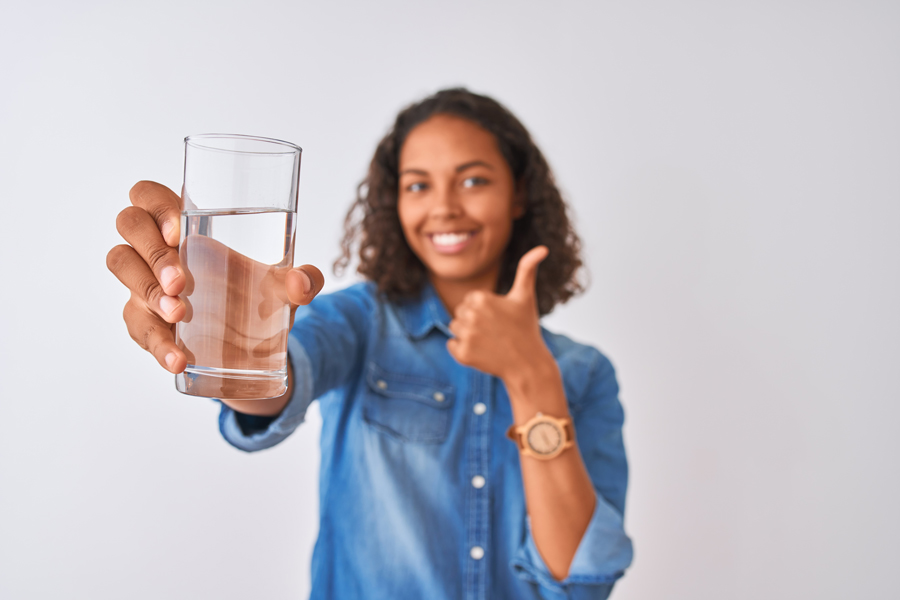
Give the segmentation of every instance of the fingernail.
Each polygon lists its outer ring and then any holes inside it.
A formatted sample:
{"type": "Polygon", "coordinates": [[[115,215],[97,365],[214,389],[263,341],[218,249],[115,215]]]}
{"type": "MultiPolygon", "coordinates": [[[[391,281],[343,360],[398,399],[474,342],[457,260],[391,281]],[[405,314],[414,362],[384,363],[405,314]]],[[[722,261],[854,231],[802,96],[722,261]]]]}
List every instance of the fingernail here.
{"type": "Polygon", "coordinates": [[[165,221],[162,225],[161,230],[164,240],[168,241],[169,235],[173,230],[175,228],[175,224],[171,221],[165,221]]]}
{"type": "Polygon", "coordinates": [[[166,355],[165,360],[167,367],[172,371],[177,360],[177,356],[175,352],[171,352],[166,355]]]}
{"type": "Polygon", "coordinates": [[[312,281],[310,277],[306,272],[301,270],[302,277],[303,281],[303,288],[304,294],[309,294],[312,290],[313,285],[312,281]]]}
{"type": "Polygon", "coordinates": [[[162,296],[159,302],[161,310],[167,315],[171,314],[178,306],[179,302],[176,298],[169,296],[162,296]]]}
{"type": "Polygon", "coordinates": [[[178,276],[179,276],[179,272],[177,268],[173,266],[168,266],[163,269],[160,276],[163,288],[167,290],[178,276]]]}

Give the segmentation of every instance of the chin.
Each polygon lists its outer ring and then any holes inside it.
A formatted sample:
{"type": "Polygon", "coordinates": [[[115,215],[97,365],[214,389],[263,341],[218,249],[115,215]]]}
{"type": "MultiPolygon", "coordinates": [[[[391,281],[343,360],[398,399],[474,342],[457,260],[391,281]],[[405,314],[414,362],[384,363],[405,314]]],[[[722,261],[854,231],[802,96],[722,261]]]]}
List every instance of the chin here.
{"type": "Polygon", "coordinates": [[[430,276],[434,279],[457,282],[463,282],[477,279],[485,275],[487,269],[483,268],[479,265],[463,264],[446,264],[452,261],[441,260],[433,260],[426,263],[425,264],[430,276]]]}
{"type": "Polygon", "coordinates": [[[465,281],[477,277],[478,271],[470,269],[434,268],[426,264],[426,266],[432,278],[434,278],[449,281],[465,281]]]}

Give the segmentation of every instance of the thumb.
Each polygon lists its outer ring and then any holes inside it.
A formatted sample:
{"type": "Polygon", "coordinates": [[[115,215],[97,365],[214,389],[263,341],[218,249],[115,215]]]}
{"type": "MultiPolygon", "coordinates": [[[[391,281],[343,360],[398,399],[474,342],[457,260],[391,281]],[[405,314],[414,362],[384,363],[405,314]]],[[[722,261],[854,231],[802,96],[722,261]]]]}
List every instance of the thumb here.
{"type": "Polygon", "coordinates": [[[533,297],[535,293],[536,277],[538,266],[548,255],[550,250],[544,245],[533,248],[523,255],[518,264],[515,278],[507,297],[522,300],[533,297]]]}
{"type": "Polygon", "coordinates": [[[324,285],[324,277],[319,269],[309,264],[289,270],[286,276],[285,285],[289,301],[293,305],[308,305],[321,289],[324,285]]]}

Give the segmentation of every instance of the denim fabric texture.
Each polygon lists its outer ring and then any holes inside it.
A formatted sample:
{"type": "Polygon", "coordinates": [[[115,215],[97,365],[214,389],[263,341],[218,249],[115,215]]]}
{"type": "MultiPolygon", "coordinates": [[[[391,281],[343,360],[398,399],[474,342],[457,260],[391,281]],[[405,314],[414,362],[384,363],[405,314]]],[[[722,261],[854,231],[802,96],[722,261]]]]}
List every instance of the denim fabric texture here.
{"type": "Polygon", "coordinates": [[[632,560],[632,543],[622,528],[628,470],[622,436],[623,413],[613,366],[598,350],[542,329],[544,339],[559,365],[579,447],[597,494],[596,508],[565,580],[557,581],[550,574],[533,541],[526,506],[517,447],[504,435],[513,418],[505,386],[497,378],[458,364],[447,351],[449,315],[430,285],[416,301],[393,305],[381,299],[370,282],[316,298],[309,306],[298,309],[288,348],[295,384],[292,398],[278,418],[248,418],[222,405],[219,421],[222,436],[240,450],[255,451],[271,447],[288,437],[302,422],[312,400],[319,400],[321,413],[320,527],[312,562],[312,599],[416,600],[606,598],[632,560]]]}

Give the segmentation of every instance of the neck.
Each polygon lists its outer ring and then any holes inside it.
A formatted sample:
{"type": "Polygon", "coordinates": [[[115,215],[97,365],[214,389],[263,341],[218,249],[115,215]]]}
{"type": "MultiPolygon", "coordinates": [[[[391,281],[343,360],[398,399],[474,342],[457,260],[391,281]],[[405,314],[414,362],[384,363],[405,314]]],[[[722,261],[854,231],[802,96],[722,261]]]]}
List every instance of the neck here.
{"type": "Polygon", "coordinates": [[[429,279],[437,294],[449,314],[453,316],[457,307],[462,301],[467,293],[478,290],[492,293],[495,292],[499,274],[499,264],[498,266],[474,277],[460,280],[439,278],[429,271],[429,279]]]}

